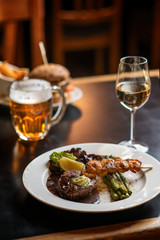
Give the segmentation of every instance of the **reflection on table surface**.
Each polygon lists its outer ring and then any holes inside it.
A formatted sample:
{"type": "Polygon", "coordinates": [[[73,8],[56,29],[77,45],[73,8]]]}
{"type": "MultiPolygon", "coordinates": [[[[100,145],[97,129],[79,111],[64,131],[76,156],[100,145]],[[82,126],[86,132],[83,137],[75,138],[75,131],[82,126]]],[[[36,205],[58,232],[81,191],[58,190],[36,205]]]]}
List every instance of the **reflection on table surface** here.
{"type": "MultiPolygon", "coordinates": [[[[83,97],[77,101],[68,106],[65,115],[60,123],[51,129],[48,135],[45,139],[38,142],[24,142],[19,140],[13,128],[8,107],[0,106],[1,111],[0,118],[0,153],[1,157],[0,166],[0,187],[0,212],[0,223],[1,227],[0,234],[1,239],[8,239],[23,238],[52,233],[57,233],[57,237],[63,237],[62,233],[58,235],[58,233],[71,230],[108,225],[111,231],[111,224],[118,224],[125,222],[135,221],[143,219],[147,221],[147,230],[152,227],[152,234],[156,234],[159,230],[160,226],[160,222],[158,218],[160,214],[160,200],[158,196],[144,205],[128,210],[112,213],[95,214],[87,213],[80,213],[65,211],[48,206],[35,199],[26,192],[22,183],[22,174],[26,166],[36,157],[45,152],[58,147],[78,143],[92,142],[117,143],[129,137],[129,132],[130,116],[127,110],[120,105],[115,95],[115,81],[98,81],[79,83],[75,81],[76,85],[83,91],[83,97]],[[147,219],[154,219],[156,216],[156,225],[147,219]],[[157,230],[155,231],[155,225],[157,230]]],[[[158,78],[152,77],[152,89],[150,99],[142,109],[137,113],[136,120],[136,137],[140,140],[145,140],[149,147],[149,153],[159,161],[160,157],[159,148],[160,150],[160,104],[160,90],[158,78]]],[[[108,233],[101,226],[99,231],[108,233]]],[[[121,228],[127,225],[121,224],[121,228]]],[[[132,227],[136,225],[132,224],[132,227]]]]}

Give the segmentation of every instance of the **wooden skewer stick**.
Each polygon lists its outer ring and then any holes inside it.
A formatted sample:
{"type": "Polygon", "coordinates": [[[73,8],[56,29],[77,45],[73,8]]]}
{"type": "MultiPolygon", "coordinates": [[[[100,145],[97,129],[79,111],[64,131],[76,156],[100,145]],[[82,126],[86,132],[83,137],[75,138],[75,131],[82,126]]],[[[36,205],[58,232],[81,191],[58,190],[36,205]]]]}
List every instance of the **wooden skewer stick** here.
{"type": "Polygon", "coordinates": [[[152,164],[142,164],[141,168],[145,168],[152,169],[153,168],[152,164]]]}
{"type": "Polygon", "coordinates": [[[48,64],[47,55],[46,57],[46,52],[43,42],[39,42],[40,51],[42,56],[43,62],[44,64],[48,64]]]}

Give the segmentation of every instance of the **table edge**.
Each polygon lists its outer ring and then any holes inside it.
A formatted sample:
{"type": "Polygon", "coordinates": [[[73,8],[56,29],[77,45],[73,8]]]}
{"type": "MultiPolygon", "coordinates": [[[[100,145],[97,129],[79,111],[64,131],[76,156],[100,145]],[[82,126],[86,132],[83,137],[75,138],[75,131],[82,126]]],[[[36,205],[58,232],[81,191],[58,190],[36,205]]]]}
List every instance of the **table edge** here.
{"type": "MultiPolygon", "coordinates": [[[[72,81],[73,84],[80,84],[91,83],[102,82],[115,81],[117,77],[117,74],[105,74],[107,75],[103,75],[89,76],[85,77],[73,78],[72,81]]],[[[159,69],[154,69],[149,71],[150,73],[150,77],[159,77],[159,69]]]]}
{"type": "Polygon", "coordinates": [[[56,233],[38,236],[33,237],[25,238],[22,239],[25,240],[50,240],[52,239],[57,240],[61,239],[62,240],[68,240],[72,239],[81,240],[87,240],[110,239],[115,239],[115,238],[121,240],[122,239],[151,239],[151,238],[160,236],[160,217],[155,218],[147,219],[146,219],[127,222],[109,225],[82,229],[56,233]]]}

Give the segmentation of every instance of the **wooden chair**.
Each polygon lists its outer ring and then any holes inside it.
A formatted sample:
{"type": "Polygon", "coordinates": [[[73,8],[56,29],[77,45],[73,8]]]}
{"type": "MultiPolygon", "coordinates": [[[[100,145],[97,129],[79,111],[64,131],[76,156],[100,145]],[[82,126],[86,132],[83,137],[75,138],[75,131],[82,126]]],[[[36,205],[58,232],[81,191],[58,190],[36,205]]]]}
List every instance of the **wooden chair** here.
{"type": "Polygon", "coordinates": [[[31,56],[31,66],[33,67],[38,65],[42,63],[42,59],[40,54],[39,45],[38,46],[39,41],[45,41],[44,26],[44,5],[43,0],[0,0],[0,24],[2,36],[2,42],[0,50],[1,56],[1,60],[6,60],[12,64],[16,64],[16,60],[18,52],[22,43],[23,45],[23,52],[25,47],[23,43],[18,41],[19,39],[23,40],[23,39],[19,30],[19,23],[29,21],[30,30],[29,34],[28,39],[30,39],[30,43],[31,49],[29,49],[31,56]]]}
{"type": "Polygon", "coordinates": [[[151,52],[152,50],[151,57],[151,67],[154,68],[160,68],[160,49],[159,51],[160,47],[160,1],[158,0],[155,1],[154,10],[153,24],[152,41],[152,47],[151,52]]]}
{"type": "Polygon", "coordinates": [[[109,72],[117,72],[117,68],[120,56],[120,44],[121,22],[121,18],[122,0],[111,0],[112,4],[107,7],[103,4],[108,1],[98,0],[72,0],[72,10],[64,10],[62,4],[62,0],[53,0],[53,61],[61,64],[65,65],[65,52],[70,51],[95,50],[95,56],[94,69],[96,74],[100,74],[104,73],[104,51],[107,47],[109,50],[109,72]],[[73,29],[71,34],[65,34],[65,26],[72,26],[73,29]],[[98,32],[100,24],[103,24],[104,28],[103,31],[98,32]],[[79,35],[77,35],[77,31],[78,27],[81,27],[81,31],[79,35]],[[86,33],[83,32],[87,25],[88,29],[86,33]],[[76,30],[76,34],[74,34],[76,30]]]}

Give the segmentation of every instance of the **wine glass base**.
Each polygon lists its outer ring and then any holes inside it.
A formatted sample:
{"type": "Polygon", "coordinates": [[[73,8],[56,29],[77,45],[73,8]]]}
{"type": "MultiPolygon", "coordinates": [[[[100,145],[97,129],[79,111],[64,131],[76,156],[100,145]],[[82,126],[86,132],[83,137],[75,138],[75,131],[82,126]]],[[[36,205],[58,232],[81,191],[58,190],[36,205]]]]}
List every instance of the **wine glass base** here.
{"type": "Polygon", "coordinates": [[[129,141],[123,141],[119,143],[120,145],[127,146],[133,148],[138,151],[145,152],[147,152],[149,149],[149,147],[144,143],[137,141],[133,141],[132,143],[129,139],[129,141]]]}

